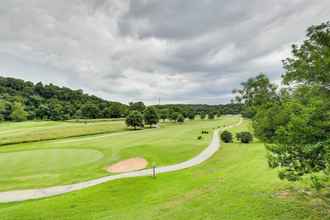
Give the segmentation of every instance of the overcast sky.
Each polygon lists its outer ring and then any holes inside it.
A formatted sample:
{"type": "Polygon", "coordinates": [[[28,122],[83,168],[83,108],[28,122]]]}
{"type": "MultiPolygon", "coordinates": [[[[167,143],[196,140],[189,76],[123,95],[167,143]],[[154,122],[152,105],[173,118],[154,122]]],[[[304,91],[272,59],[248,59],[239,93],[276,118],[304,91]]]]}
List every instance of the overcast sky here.
{"type": "Polygon", "coordinates": [[[283,72],[281,60],[290,55],[290,44],[304,40],[306,28],[330,19],[330,0],[159,0],[7,0],[0,0],[0,75],[5,76],[17,77],[35,82],[51,83],[76,89],[80,88],[89,93],[111,100],[125,102],[141,100],[149,104],[157,103],[159,96],[162,103],[199,103],[216,104],[230,102],[232,89],[238,87],[240,82],[261,72],[267,73],[272,80],[280,81],[280,77],[283,72]]]}

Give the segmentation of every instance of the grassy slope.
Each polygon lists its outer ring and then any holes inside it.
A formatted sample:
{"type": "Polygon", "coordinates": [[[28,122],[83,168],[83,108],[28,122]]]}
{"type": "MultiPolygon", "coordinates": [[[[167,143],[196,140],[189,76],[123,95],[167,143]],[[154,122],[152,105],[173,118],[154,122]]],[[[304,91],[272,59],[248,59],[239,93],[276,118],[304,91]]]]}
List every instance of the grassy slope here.
{"type": "Polygon", "coordinates": [[[126,130],[126,125],[125,127],[124,121],[106,121],[94,123],[93,122],[85,123],[64,122],[46,121],[27,121],[29,122],[11,123],[7,122],[3,123],[0,123],[0,145],[4,145],[9,144],[34,141],[47,140],[70,137],[86,135],[105,133],[109,133],[126,130]]]}
{"type": "Polygon", "coordinates": [[[166,165],[184,161],[191,158],[197,154],[208,145],[212,132],[213,128],[227,124],[238,122],[238,117],[224,117],[220,120],[190,121],[180,125],[169,123],[165,123],[161,129],[148,129],[137,131],[128,131],[109,134],[74,138],[51,141],[46,141],[6,146],[0,147],[0,167],[5,167],[5,169],[0,169],[0,191],[27,188],[32,188],[71,183],[95,178],[109,174],[103,169],[108,165],[123,159],[138,156],[146,158],[150,163],[154,162],[158,165],[166,165]],[[94,153],[91,155],[93,163],[85,159],[86,163],[80,162],[92,149],[94,153]],[[200,134],[202,129],[211,131],[201,140],[196,139],[200,134]],[[94,151],[104,155],[100,158],[94,151]],[[75,156],[74,150],[78,151],[75,156]],[[61,166],[55,164],[60,162],[61,166]],[[54,151],[45,151],[50,149],[54,151]]]}
{"type": "MultiPolygon", "coordinates": [[[[217,152],[213,158],[199,166],[182,171],[160,175],[155,179],[148,177],[127,179],[110,182],[91,188],[56,197],[40,200],[0,205],[0,213],[1,219],[25,219],[29,220],[42,219],[80,219],[198,219],[245,220],[247,219],[286,220],[307,219],[311,220],[330,219],[329,212],[320,213],[316,206],[312,206],[302,199],[291,195],[281,198],[275,194],[288,188],[291,184],[278,180],[276,171],[267,169],[264,146],[260,143],[245,145],[234,143],[223,145],[221,150],[217,152]]],[[[249,123],[245,123],[242,129],[246,129],[249,123]]]]}

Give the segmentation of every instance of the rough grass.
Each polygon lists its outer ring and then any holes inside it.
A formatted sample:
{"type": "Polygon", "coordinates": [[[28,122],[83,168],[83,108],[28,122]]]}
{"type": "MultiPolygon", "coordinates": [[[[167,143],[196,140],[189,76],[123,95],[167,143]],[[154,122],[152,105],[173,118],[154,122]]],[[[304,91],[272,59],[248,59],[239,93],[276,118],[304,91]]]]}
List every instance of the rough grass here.
{"type": "MultiPolygon", "coordinates": [[[[239,117],[225,117],[216,120],[190,121],[180,125],[171,123],[163,123],[160,129],[149,129],[134,131],[133,130],[106,134],[63,139],[6,146],[0,147],[0,166],[4,169],[0,169],[0,191],[29,188],[35,188],[62,184],[66,184],[78,182],[103,176],[110,175],[104,168],[109,165],[124,159],[135,157],[142,157],[147,160],[149,165],[156,163],[157,166],[173,164],[187,160],[196,155],[208,146],[212,133],[213,128],[221,126],[225,123],[238,123],[239,117]],[[78,163],[79,160],[88,160],[82,150],[93,150],[104,156],[93,160],[93,163],[78,163]],[[209,134],[203,136],[202,140],[197,140],[197,137],[201,135],[201,130],[209,130],[209,134]],[[51,149],[57,149],[56,154],[45,155],[44,152],[51,149]],[[56,162],[66,166],[60,166],[61,169],[55,169],[52,164],[56,162]],[[78,153],[74,158],[75,149],[78,153]],[[40,171],[40,166],[46,167],[40,171]],[[28,166],[30,172],[25,172],[28,166]]],[[[62,127],[63,132],[71,132],[62,127]]],[[[102,122],[92,124],[96,126],[102,122]]]]}
{"type": "MultiPolygon", "coordinates": [[[[329,210],[320,209],[321,205],[291,192],[292,187],[299,189],[299,185],[293,185],[278,179],[276,171],[267,167],[265,156],[265,149],[262,143],[255,142],[251,144],[241,144],[237,143],[225,144],[211,159],[196,167],[177,172],[159,175],[155,179],[148,177],[126,179],[110,182],[80,191],[46,199],[8,204],[0,204],[0,218],[6,220],[65,219],[77,219],[81,220],[88,219],[139,219],[143,220],[152,219],[210,219],[233,220],[300,220],[305,219],[311,220],[330,219],[329,210]],[[290,190],[290,193],[283,197],[279,193],[290,190]]],[[[245,130],[249,126],[247,121],[240,129],[245,130]]]]}
{"type": "Polygon", "coordinates": [[[34,142],[44,140],[50,140],[64,138],[87,135],[117,132],[127,130],[124,121],[104,121],[95,123],[91,122],[85,123],[64,122],[46,121],[29,121],[27,122],[11,123],[7,122],[3,123],[0,123],[0,145],[5,145],[21,143],[28,142],[34,142]]]}

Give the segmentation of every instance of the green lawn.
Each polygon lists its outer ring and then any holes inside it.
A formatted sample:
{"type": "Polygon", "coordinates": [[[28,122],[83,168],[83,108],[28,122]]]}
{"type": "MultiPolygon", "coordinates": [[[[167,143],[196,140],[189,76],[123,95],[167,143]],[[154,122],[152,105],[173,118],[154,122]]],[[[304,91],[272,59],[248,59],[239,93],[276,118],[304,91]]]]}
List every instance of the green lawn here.
{"type": "MultiPolygon", "coordinates": [[[[29,188],[33,188],[72,183],[92,179],[110,174],[106,172],[105,167],[118,161],[132,157],[143,157],[148,161],[150,166],[154,162],[159,166],[172,164],[184,161],[189,159],[201,152],[208,144],[212,135],[212,130],[217,127],[226,124],[233,124],[239,122],[239,116],[234,117],[224,117],[214,120],[202,120],[188,121],[181,125],[170,123],[166,123],[162,124],[160,129],[131,130],[107,134],[96,135],[62,139],[4,146],[0,147],[0,187],[0,191],[29,188]],[[202,141],[197,139],[203,129],[210,131],[208,135],[203,135],[202,141]]],[[[69,135],[70,130],[62,130],[69,135]]],[[[96,126],[102,122],[92,124],[96,126]]]]}
{"type": "Polygon", "coordinates": [[[77,136],[97,134],[117,132],[126,130],[125,124],[123,120],[119,121],[96,121],[98,122],[90,121],[88,123],[72,122],[41,121],[30,121],[26,122],[12,123],[8,122],[0,123],[0,145],[4,145],[25,142],[30,142],[44,140],[49,140],[61,138],[73,137],[77,136]]]}
{"type": "MultiPolygon", "coordinates": [[[[83,190],[55,197],[39,200],[8,204],[0,204],[0,213],[1,219],[24,219],[28,220],[45,219],[49,220],[54,219],[77,219],[81,220],[88,219],[144,219],[204,219],[239,220],[300,220],[305,219],[311,220],[330,219],[329,211],[322,209],[319,201],[304,198],[294,193],[282,194],[290,188],[299,186],[278,179],[276,171],[268,168],[265,157],[265,149],[262,143],[256,142],[252,144],[241,144],[237,143],[225,144],[211,159],[196,167],[177,172],[159,175],[156,179],[145,177],[126,179],[110,182],[83,190]]],[[[246,120],[239,130],[235,127],[234,131],[246,130],[251,126],[246,120]]]]}

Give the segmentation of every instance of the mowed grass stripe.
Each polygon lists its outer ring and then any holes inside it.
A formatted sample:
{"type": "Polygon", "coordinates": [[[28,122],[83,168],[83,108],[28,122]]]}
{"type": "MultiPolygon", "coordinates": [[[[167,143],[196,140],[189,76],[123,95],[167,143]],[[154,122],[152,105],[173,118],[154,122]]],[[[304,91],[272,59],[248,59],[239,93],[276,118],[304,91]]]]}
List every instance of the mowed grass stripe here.
{"type": "Polygon", "coordinates": [[[53,140],[65,138],[108,133],[123,131],[127,129],[123,121],[106,121],[108,122],[86,123],[58,122],[34,122],[12,123],[16,125],[11,127],[11,123],[5,123],[10,126],[0,126],[0,145],[7,145],[21,143],[25,143],[46,140],[53,140]]]}

